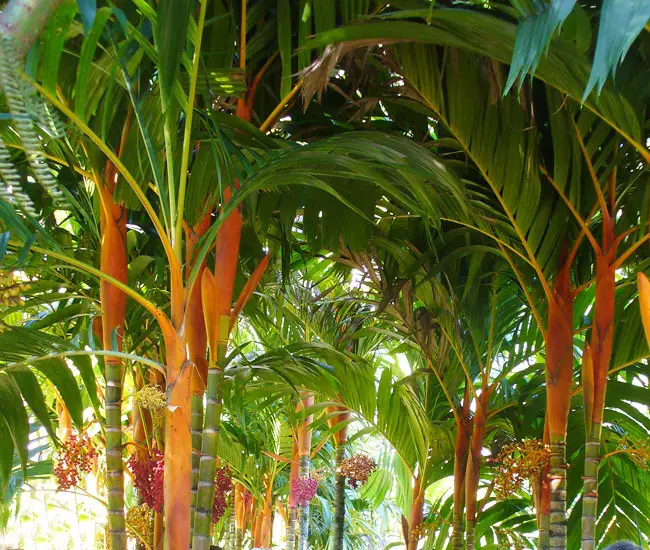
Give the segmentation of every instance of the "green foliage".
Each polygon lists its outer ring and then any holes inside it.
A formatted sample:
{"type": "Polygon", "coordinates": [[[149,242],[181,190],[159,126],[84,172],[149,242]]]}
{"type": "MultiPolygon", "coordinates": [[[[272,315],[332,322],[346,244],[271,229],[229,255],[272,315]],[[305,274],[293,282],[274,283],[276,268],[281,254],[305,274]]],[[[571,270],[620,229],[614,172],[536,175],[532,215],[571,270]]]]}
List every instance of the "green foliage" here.
{"type": "MultiPolygon", "coordinates": [[[[647,348],[632,276],[647,269],[647,231],[647,36],[639,35],[650,16],[646,2],[583,8],[572,1],[444,4],[418,0],[248,1],[246,58],[240,60],[241,2],[137,1],[116,6],[66,2],[49,24],[26,66],[45,96],[69,116],[63,136],[53,110],[33,89],[8,41],[1,44],[0,69],[7,113],[0,128],[0,259],[8,271],[22,271],[33,286],[0,313],[0,478],[7,502],[27,477],[47,475],[52,464],[29,453],[44,441],[33,435],[41,426],[55,444],[54,405],[60,398],[80,431],[97,420],[101,435],[103,366],[92,326],[102,307],[96,270],[102,238],[97,187],[106,184],[108,159],[119,167],[114,198],[128,210],[129,301],[124,336],[124,408],[130,420],[136,411],[126,398],[139,381],[159,383],[166,350],[147,303],[169,315],[170,253],[183,265],[182,223],[192,227],[209,212],[216,212],[183,281],[194,285],[203,259],[212,267],[214,242],[227,216],[239,207],[244,217],[237,290],[267,250],[273,254],[270,267],[237,323],[225,373],[224,418],[217,454],[260,504],[270,488],[272,503],[287,502],[293,432],[312,414],[313,467],[326,472],[312,507],[310,548],[326,548],[333,521],[335,434],[347,429],[346,453],[365,448],[380,453],[380,467],[360,491],[346,490],[348,547],[394,547],[401,538],[399,523],[411,513],[416,479],[425,489],[426,548],[447,548],[453,519],[452,477],[457,423],[466,394],[475,402],[489,388],[482,454],[495,456],[504,443],[543,435],[545,406],[544,343],[548,296],[560,256],[587,229],[599,239],[603,218],[595,206],[598,193],[609,194],[609,172],[616,165],[616,216],[621,250],[634,252],[618,267],[614,351],[606,406],[597,536],[599,543],[648,535],[647,474],[643,443],[648,439],[647,348]],[[305,109],[280,103],[299,81],[305,88],[305,109]],[[232,115],[237,101],[251,99],[251,123],[232,115]],[[301,390],[314,393],[315,406],[295,412],[301,390]],[[331,406],[344,407],[350,418],[331,427],[331,406]],[[204,29],[196,17],[202,4],[207,10],[204,29]],[[234,200],[224,205],[225,188],[235,189],[234,200]],[[616,82],[606,82],[625,57],[616,82]],[[596,36],[593,66],[589,56],[592,35],[596,36]],[[273,123],[268,133],[256,129],[266,120],[273,123]],[[398,528],[378,534],[376,523],[398,528]],[[283,119],[267,119],[279,106],[283,119]]],[[[575,368],[568,454],[569,548],[579,547],[584,435],[579,367],[581,350],[592,329],[594,255],[586,239],[578,245],[571,283],[579,290],[575,306],[575,368]]],[[[493,495],[494,470],[481,462],[476,534],[482,548],[533,547],[536,525],[530,486],[500,502],[493,495]]],[[[143,444],[162,447],[160,417],[154,419],[143,444]]],[[[228,518],[214,532],[225,533],[228,518]]]]}

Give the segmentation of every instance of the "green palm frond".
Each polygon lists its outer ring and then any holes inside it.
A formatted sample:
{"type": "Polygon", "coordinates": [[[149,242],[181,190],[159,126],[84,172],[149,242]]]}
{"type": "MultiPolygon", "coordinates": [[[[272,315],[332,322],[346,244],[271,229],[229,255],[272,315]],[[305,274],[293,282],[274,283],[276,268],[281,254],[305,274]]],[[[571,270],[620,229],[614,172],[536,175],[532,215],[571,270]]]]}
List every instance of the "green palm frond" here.
{"type": "Polygon", "coordinates": [[[575,0],[554,0],[546,4],[541,5],[538,11],[532,14],[526,14],[525,18],[518,24],[512,61],[504,92],[507,93],[518,79],[520,87],[526,74],[533,76],[540,59],[545,52],[557,29],[564,22],[571,12],[575,4],[575,0]]]}

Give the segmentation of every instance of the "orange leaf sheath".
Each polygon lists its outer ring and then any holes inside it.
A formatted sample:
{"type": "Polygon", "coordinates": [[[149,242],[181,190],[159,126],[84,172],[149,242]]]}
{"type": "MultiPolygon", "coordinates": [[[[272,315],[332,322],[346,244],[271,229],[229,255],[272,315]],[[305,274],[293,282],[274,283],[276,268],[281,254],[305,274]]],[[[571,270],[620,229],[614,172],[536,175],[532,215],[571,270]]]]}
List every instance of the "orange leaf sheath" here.
{"type": "Polygon", "coordinates": [[[637,280],[639,296],[639,301],[642,321],[649,347],[650,345],[650,281],[644,274],[639,272],[637,275],[637,280]]]}
{"type": "Polygon", "coordinates": [[[549,302],[548,327],[546,349],[547,407],[551,442],[559,438],[564,439],[566,432],[570,401],[570,394],[573,370],[573,297],[570,290],[570,264],[564,264],[558,273],[549,302]]]}

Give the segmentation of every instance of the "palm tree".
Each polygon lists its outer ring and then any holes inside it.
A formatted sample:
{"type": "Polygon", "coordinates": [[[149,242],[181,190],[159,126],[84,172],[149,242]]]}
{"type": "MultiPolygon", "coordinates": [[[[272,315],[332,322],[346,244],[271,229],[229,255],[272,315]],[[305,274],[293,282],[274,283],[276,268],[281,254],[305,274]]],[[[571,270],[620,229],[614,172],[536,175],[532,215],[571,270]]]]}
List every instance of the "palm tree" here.
{"type": "MultiPolygon", "coordinates": [[[[594,69],[569,21],[557,41],[552,32],[571,11],[516,12],[522,19],[518,26],[506,10],[433,6],[417,1],[402,13],[400,4],[334,2],[307,11],[303,2],[249,3],[135,2],[122,11],[102,7],[83,11],[84,37],[61,38],[61,28],[70,30],[78,9],[68,2],[44,32],[42,50],[48,52],[29,73],[40,93],[68,122],[67,140],[36,139],[38,151],[29,150],[23,116],[16,117],[3,131],[7,160],[34,162],[46,191],[78,197],[80,175],[101,197],[101,257],[84,256],[51,238],[47,200],[3,195],[20,212],[2,211],[10,264],[62,262],[100,280],[106,365],[107,455],[110,457],[110,528],[114,547],[124,547],[120,395],[126,357],[119,349],[125,329],[124,300],[131,298],[158,321],[169,400],[164,435],[168,542],[188,547],[191,523],[195,548],[208,547],[229,330],[266,268],[262,243],[280,255],[285,276],[290,269],[293,228],[300,228],[309,253],[344,249],[338,261],[376,278],[372,295],[386,300],[374,305],[399,325],[373,328],[391,339],[399,333],[416,351],[412,379],[383,376],[376,388],[372,365],[362,372],[364,389],[380,398],[377,406],[362,400],[350,387],[345,357],[364,365],[359,349],[328,350],[338,380],[297,385],[365,418],[391,441],[401,457],[403,487],[413,495],[402,503],[414,544],[423,523],[425,488],[432,483],[431,422],[455,423],[457,431],[453,544],[462,544],[462,515],[466,507],[471,542],[471,523],[480,507],[475,494],[481,477],[479,456],[496,386],[492,374],[496,331],[503,340],[531,324],[522,320],[527,310],[544,338],[549,441],[553,445],[552,488],[554,546],[564,546],[565,444],[572,391],[584,394],[588,455],[586,457],[583,533],[586,548],[596,539],[598,464],[608,373],[620,367],[625,372],[644,357],[636,332],[619,349],[611,341],[619,314],[631,299],[625,282],[614,286],[617,269],[629,273],[645,268],[642,252],[647,240],[639,166],[649,159],[637,113],[643,111],[648,96],[633,79],[617,89],[609,84],[584,102],[587,110],[577,108],[585,91],[602,82],[631,41],[615,39],[622,30],[636,37],[645,23],[642,8],[632,27],[608,25],[609,2],[603,5],[594,69]],[[529,308],[504,308],[504,336],[493,314],[485,324],[459,289],[449,270],[436,267],[434,257],[454,264],[453,252],[432,243],[452,227],[464,227],[486,238],[466,253],[477,254],[481,246],[506,260],[495,277],[490,311],[522,292],[529,308]],[[159,242],[155,254],[167,266],[156,293],[126,277],[127,216],[159,242]],[[575,344],[589,328],[572,316],[595,284],[594,322],[583,354],[582,386],[574,388],[575,344]],[[328,79],[339,55],[351,53],[320,105],[309,101],[307,114],[287,110],[303,85],[308,98],[328,79]],[[392,218],[422,219],[425,238],[404,240],[389,230],[392,218]],[[303,48],[295,58],[293,48],[363,40],[325,51],[307,78],[292,78],[313,59],[303,48]],[[51,185],[44,162],[61,174],[68,167],[78,174],[70,185],[51,185]],[[247,270],[237,270],[248,250],[239,246],[251,228],[259,235],[247,270]],[[397,410],[411,411],[412,436],[401,432],[389,416],[397,410]],[[519,75],[536,66],[536,80],[502,97],[519,75]],[[239,271],[252,273],[233,309],[239,271]],[[490,327],[487,350],[469,344],[490,327]],[[383,18],[334,29],[371,12],[383,18]],[[353,55],[359,44],[381,44],[366,56],[353,55]],[[207,408],[203,425],[201,402],[207,381],[207,408]],[[371,256],[376,249],[386,250],[379,265],[371,256]],[[425,148],[397,135],[401,132],[425,143],[425,148]],[[367,130],[341,134],[340,125],[367,130]],[[451,282],[426,278],[443,272],[451,282]],[[504,63],[512,62],[511,77],[506,81],[504,63]],[[453,315],[463,320],[461,329],[451,321],[453,315]],[[394,135],[366,131],[374,126],[394,135]],[[308,43],[312,29],[323,33],[308,43]]],[[[38,21],[27,19],[36,0],[12,0],[0,16],[2,27],[16,29],[14,50],[25,51],[58,3],[38,11],[38,21]]],[[[14,447],[25,444],[23,416],[15,417],[14,447]]],[[[631,51],[623,71],[643,65],[643,52],[631,51]]],[[[75,219],[93,218],[90,201],[75,209],[75,219]]],[[[130,350],[145,353],[136,336],[124,334],[130,350]]],[[[578,5],[571,16],[578,21],[586,10],[578,5]]],[[[96,282],[85,275],[84,283],[96,289],[96,282]]],[[[65,405],[74,418],[74,399],[65,405]]]]}
{"type": "MultiPolygon", "coordinates": [[[[585,113],[575,125],[569,118],[570,132],[556,123],[574,111],[570,100],[563,105],[554,88],[579,101],[587,84],[589,63],[567,40],[551,42],[549,55],[532,61],[537,78],[546,85],[546,92],[536,92],[534,86],[523,86],[520,100],[527,106],[528,118],[512,95],[499,99],[509,83],[504,83],[502,62],[509,62],[517,41],[534,32],[532,21],[522,24],[516,34],[516,25],[492,12],[445,9],[408,12],[412,18],[421,18],[426,25],[413,21],[380,22],[323,33],[314,41],[314,45],[361,39],[383,44],[378,56],[396,73],[404,78],[405,87],[401,97],[418,100],[438,123],[437,136],[445,139],[440,143],[445,150],[461,152],[488,191],[482,202],[494,200],[490,217],[500,221],[491,228],[509,227],[496,236],[498,245],[512,266],[533,305],[540,289],[544,300],[534,310],[540,327],[546,336],[550,440],[554,450],[551,476],[557,480],[552,486],[554,532],[560,537],[554,544],[563,546],[564,443],[573,368],[571,320],[574,296],[581,288],[571,289],[571,264],[584,237],[579,236],[561,257],[562,236],[571,226],[564,222],[569,212],[584,211],[577,220],[578,228],[591,218],[589,199],[584,198],[592,182],[582,181],[579,169],[568,166],[570,158],[560,143],[570,143],[575,155],[580,151],[581,133],[589,130],[592,136],[601,124],[610,126],[621,141],[626,141],[647,161],[647,151],[643,150],[638,122],[628,116],[632,108],[625,93],[615,94],[606,84],[597,104],[592,98],[584,103],[599,119],[585,113]],[[524,129],[531,126],[550,128],[551,132],[541,131],[556,145],[554,149],[543,149],[538,137],[524,129]],[[498,138],[501,123],[522,128],[508,143],[498,138]],[[553,167],[554,175],[545,181],[538,174],[539,162],[553,167]],[[524,284],[531,267],[541,289],[524,284]],[[521,248],[516,251],[508,248],[513,236],[521,248]],[[479,29],[493,38],[486,41],[477,38],[479,29]],[[543,309],[547,308],[548,321],[543,323],[543,309]],[[552,211],[552,225],[546,225],[552,211]],[[404,41],[421,43],[403,45],[404,41]],[[550,159],[545,152],[554,151],[550,159]],[[477,104],[477,91],[482,95],[477,104]]],[[[525,72],[531,65],[515,56],[512,69],[515,76],[522,65],[525,72]]],[[[604,37],[598,55],[615,46],[604,37]]],[[[550,34],[531,38],[545,45],[551,38],[550,34]]],[[[596,68],[598,79],[607,74],[610,66],[596,68]]],[[[630,241],[630,254],[639,245],[630,241]]],[[[550,11],[538,18],[554,17],[550,11]]]]}

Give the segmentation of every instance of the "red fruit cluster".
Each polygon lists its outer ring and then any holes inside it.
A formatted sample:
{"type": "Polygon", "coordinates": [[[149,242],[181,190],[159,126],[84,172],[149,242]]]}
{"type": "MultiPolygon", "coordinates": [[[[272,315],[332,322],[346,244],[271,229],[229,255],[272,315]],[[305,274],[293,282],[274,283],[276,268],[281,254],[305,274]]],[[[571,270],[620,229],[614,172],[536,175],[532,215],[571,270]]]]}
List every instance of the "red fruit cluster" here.
{"type": "Polygon", "coordinates": [[[229,467],[225,466],[217,469],[215,481],[215,493],[212,514],[212,519],[213,523],[217,523],[223,516],[227,507],[227,498],[232,488],[232,476],[229,467]]]}
{"type": "Polygon", "coordinates": [[[76,435],[72,434],[65,442],[58,452],[54,473],[57,479],[58,490],[67,490],[74,486],[78,486],[80,475],[89,473],[92,467],[92,461],[96,457],[96,453],[89,438],[85,435],[80,437],[76,435]]]}
{"type": "Polygon", "coordinates": [[[128,459],[128,466],[132,473],[134,486],[138,492],[143,502],[158,513],[162,512],[163,505],[164,485],[164,456],[163,452],[157,449],[152,449],[145,453],[135,453],[128,459]]]}
{"type": "Polygon", "coordinates": [[[291,495],[300,506],[305,506],[315,497],[318,486],[318,482],[314,477],[302,476],[291,481],[291,495]]]}
{"type": "Polygon", "coordinates": [[[364,454],[360,453],[342,461],[340,466],[337,470],[338,473],[346,477],[350,486],[355,489],[360,486],[365,484],[371,474],[377,467],[376,462],[370,457],[364,454]]]}

